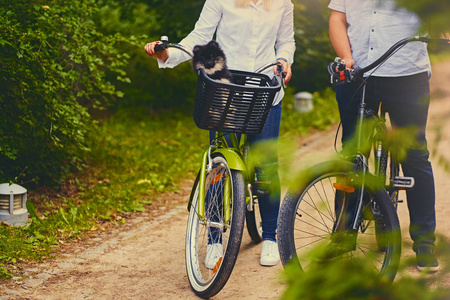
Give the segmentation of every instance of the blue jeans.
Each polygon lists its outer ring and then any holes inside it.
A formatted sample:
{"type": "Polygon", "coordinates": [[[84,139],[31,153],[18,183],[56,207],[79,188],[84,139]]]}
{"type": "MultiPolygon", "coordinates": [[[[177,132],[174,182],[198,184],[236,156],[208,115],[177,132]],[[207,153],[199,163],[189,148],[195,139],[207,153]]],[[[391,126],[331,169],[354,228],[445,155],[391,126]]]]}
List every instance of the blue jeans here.
{"type": "MultiPolygon", "coordinates": [[[[413,127],[417,131],[415,136],[417,144],[414,148],[408,149],[407,157],[401,164],[404,175],[415,179],[415,186],[407,191],[407,202],[410,218],[410,234],[413,241],[413,247],[414,251],[423,246],[433,246],[435,242],[435,229],[436,225],[435,208],[435,193],[434,178],[431,164],[429,160],[429,153],[425,133],[430,97],[429,80],[427,72],[416,75],[390,78],[384,77],[372,77],[368,79],[366,91],[366,108],[377,112],[381,101],[383,109],[389,114],[392,125],[397,128],[413,127]]],[[[357,91],[357,86],[347,84],[336,87],[336,98],[338,103],[343,129],[342,141],[344,150],[346,150],[346,144],[352,136],[355,129],[358,107],[361,96],[361,90],[357,91]]]]}
{"type": "MultiPolygon", "coordinates": [[[[262,224],[262,239],[276,241],[277,220],[279,211],[281,194],[278,170],[278,153],[276,145],[279,135],[281,116],[282,106],[281,102],[271,108],[264,127],[262,133],[255,135],[248,135],[248,139],[252,153],[252,157],[257,157],[259,160],[255,169],[258,180],[271,182],[271,192],[270,196],[261,196],[258,198],[262,224]],[[266,147],[258,147],[259,142],[275,142],[266,147]]],[[[214,139],[214,132],[210,132],[210,140],[214,139]]],[[[226,136],[228,143],[230,143],[228,136],[226,136]]],[[[238,139],[241,137],[238,134],[238,139]]]]}

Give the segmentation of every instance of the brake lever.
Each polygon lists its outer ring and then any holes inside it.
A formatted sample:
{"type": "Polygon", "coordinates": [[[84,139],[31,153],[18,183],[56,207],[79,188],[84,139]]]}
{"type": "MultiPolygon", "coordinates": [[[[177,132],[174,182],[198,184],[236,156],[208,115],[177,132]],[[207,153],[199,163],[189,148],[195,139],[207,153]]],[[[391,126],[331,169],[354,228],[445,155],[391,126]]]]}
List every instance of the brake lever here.
{"type": "Polygon", "coordinates": [[[277,73],[280,78],[281,78],[281,82],[283,86],[283,88],[286,88],[285,80],[284,80],[286,76],[285,72],[284,74],[283,65],[282,67],[281,63],[278,63],[277,66],[277,73]]]}

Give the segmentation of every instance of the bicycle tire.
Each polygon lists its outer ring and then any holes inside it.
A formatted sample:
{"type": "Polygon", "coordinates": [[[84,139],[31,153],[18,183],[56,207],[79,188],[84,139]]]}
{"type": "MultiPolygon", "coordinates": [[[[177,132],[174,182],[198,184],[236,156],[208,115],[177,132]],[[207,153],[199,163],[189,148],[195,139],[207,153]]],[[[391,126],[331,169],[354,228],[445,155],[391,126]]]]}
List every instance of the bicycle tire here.
{"type": "Polygon", "coordinates": [[[199,190],[198,184],[193,187],[194,191],[189,214],[186,235],[186,269],[190,285],[195,294],[202,298],[208,298],[213,296],[221,290],[229,278],[234,267],[238,254],[241,242],[243,232],[245,212],[246,211],[245,200],[244,178],[242,173],[238,171],[230,169],[224,157],[219,154],[214,154],[212,160],[212,170],[206,174],[205,190],[210,194],[209,201],[205,201],[205,217],[207,221],[221,223],[223,227],[222,230],[217,230],[217,226],[213,227],[210,222],[203,223],[199,218],[197,209],[199,190]],[[213,230],[216,230],[217,237],[213,237],[218,240],[220,239],[223,246],[223,255],[217,262],[212,270],[207,268],[204,263],[206,255],[206,251],[208,242],[211,238],[213,230]],[[231,186],[231,199],[230,220],[226,225],[224,221],[223,213],[217,213],[223,203],[221,199],[226,191],[224,180],[230,180],[231,186]]]}
{"type": "Polygon", "coordinates": [[[246,224],[248,233],[253,243],[260,243],[262,240],[262,233],[261,218],[259,208],[258,199],[254,199],[253,209],[252,211],[246,210],[246,224]]]}
{"type": "MultiPolygon", "coordinates": [[[[298,265],[304,270],[313,262],[316,257],[304,255],[321,242],[329,245],[332,236],[331,232],[336,220],[336,208],[334,208],[336,191],[333,185],[337,178],[349,178],[355,165],[344,161],[332,161],[320,164],[308,169],[304,173],[288,191],[281,206],[278,222],[278,240],[281,260],[284,266],[291,262],[298,265]]],[[[370,203],[375,203],[379,210],[379,215],[372,214],[374,221],[368,223],[368,229],[363,232],[359,229],[356,239],[355,249],[342,254],[342,258],[355,258],[373,259],[372,263],[379,275],[379,276],[392,281],[395,277],[398,267],[401,251],[401,238],[399,221],[395,210],[385,190],[381,188],[375,191],[369,191],[370,203]],[[367,252],[367,248],[363,249],[360,242],[369,243],[363,247],[372,246],[371,252],[367,252]],[[381,234],[389,232],[383,236],[384,243],[380,242],[381,234]],[[375,226],[379,227],[378,233],[372,234],[375,230],[375,226]],[[381,243],[384,249],[380,249],[381,243]]]]}

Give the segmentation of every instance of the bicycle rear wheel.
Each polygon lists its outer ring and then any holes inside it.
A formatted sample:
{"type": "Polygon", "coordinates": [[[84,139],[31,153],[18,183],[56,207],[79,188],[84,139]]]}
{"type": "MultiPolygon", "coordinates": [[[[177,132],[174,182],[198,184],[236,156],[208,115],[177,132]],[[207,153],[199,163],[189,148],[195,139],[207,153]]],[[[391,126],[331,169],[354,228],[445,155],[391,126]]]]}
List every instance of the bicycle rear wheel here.
{"type": "Polygon", "coordinates": [[[246,220],[247,230],[251,238],[254,243],[260,243],[262,239],[262,232],[261,217],[260,215],[258,199],[256,198],[253,203],[253,210],[251,211],[247,210],[246,213],[246,220]]]}
{"type": "Polygon", "coordinates": [[[278,235],[280,255],[283,265],[292,262],[305,269],[326,258],[317,256],[311,250],[320,245],[333,251],[333,259],[338,257],[358,262],[362,259],[367,265],[371,265],[380,276],[389,280],[393,280],[397,272],[400,256],[401,246],[400,225],[394,208],[385,190],[369,191],[368,196],[364,198],[363,217],[359,222],[358,232],[345,231],[354,237],[351,245],[340,245],[336,238],[336,232],[335,227],[341,211],[335,199],[337,192],[336,188],[339,183],[346,182],[352,176],[353,164],[347,162],[338,161],[322,163],[308,170],[289,190],[284,199],[280,212],[278,228],[278,235]]]}
{"type": "Polygon", "coordinates": [[[227,162],[221,155],[213,155],[212,162],[212,171],[207,173],[205,185],[206,196],[205,205],[205,219],[200,219],[198,215],[198,205],[199,185],[194,186],[195,191],[192,200],[188,220],[186,235],[186,268],[189,282],[193,290],[199,297],[208,298],[218,293],[226,283],[233,269],[239,250],[243,232],[245,208],[245,200],[244,179],[241,172],[229,169],[227,162]],[[206,263],[208,259],[207,254],[208,245],[216,244],[223,248],[222,256],[210,266],[206,263]],[[231,199],[229,222],[224,221],[224,197],[231,199]]]}

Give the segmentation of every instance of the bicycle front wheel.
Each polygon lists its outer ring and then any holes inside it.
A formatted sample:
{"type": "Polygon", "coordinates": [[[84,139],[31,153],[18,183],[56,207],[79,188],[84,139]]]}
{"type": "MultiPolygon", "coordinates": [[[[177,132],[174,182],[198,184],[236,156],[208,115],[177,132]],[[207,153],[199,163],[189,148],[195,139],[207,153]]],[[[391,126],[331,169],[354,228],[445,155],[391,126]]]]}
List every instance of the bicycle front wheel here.
{"type": "Polygon", "coordinates": [[[342,211],[335,196],[343,191],[336,190],[340,183],[345,182],[353,175],[353,163],[338,161],[322,163],[306,171],[302,177],[290,188],[283,201],[279,216],[278,233],[280,255],[283,265],[292,262],[299,265],[303,270],[325,259],[336,258],[348,259],[357,263],[372,266],[380,276],[389,280],[393,280],[397,271],[400,257],[401,247],[400,225],[394,208],[385,190],[370,191],[365,195],[361,218],[358,223],[358,230],[343,230],[353,238],[350,244],[339,244],[336,228],[342,211]],[[327,250],[331,248],[328,257],[317,257],[314,251],[320,244],[327,250]]]}
{"type": "Polygon", "coordinates": [[[240,247],[243,231],[245,212],[245,199],[244,178],[241,172],[229,169],[227,162],[221,155],[213,155],[212,162],[212,170],[207,173],[205,185],[205,216],[202,220],[198,215],[198,207],[199,183],[194,187],[195,191],[193,196],[188,219],[186,238],[186,268],[189,282],[193,290],[199,297],[208,298],[218,293],[226,283],[233,269],[240,247]],[[224,198],[229,200],[229,205],[225,204],[224,198]]]}

